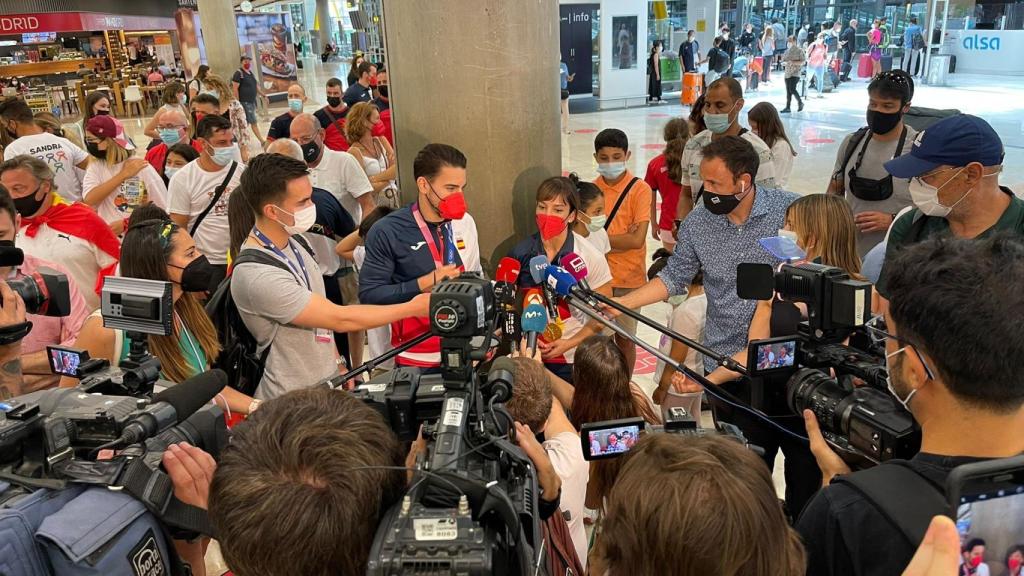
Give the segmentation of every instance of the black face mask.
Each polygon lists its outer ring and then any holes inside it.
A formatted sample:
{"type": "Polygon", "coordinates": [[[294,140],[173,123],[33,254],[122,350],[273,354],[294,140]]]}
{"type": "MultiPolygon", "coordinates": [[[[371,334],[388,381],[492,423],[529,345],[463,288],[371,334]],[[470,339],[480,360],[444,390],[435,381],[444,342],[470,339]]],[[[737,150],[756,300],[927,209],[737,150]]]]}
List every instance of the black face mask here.
{"type": "Polygon", "coordinates": [[[36,197],[41,187],[41,183],[39,187],[28,196],[12,199],[17,212],[23,217],[32,217],[38,212],[47,196],[44,196],[43,200],[37,200],[36,197]]]}
{"type": "Polygon", "coordinates": [[[213,274],[213,267],[210,263],[205,255],[201,255],[192,261],[183,268],[172,264],[167,265],[183,270],[180,283],[182,290],[188,292],[205,292],[209,290],[213,274]]]}
{"type": "Polygon", "coordinates": [[[86,147],[88,152],[93,156],[99,159],[106,159],[106,151],[99,148],[97,143],[91,142],[86,142],[86,147]]]}
{"type": "Polygon", "coordinates": [[[110,110],[97,110],[95,114],[97,116],[105,116],[110,114],[110,110]]]}
{"type": "Polygon", "coordinates": [[[321,146],[315,140],[301,146],[304,157],[307,162],[313,162],[318,158],[321,151],[321,146]]]}
{"type": "Polygon", "coordinates": [[[381,97],[388,98],[389,94],[388,90],[388,85],[384,84],[382,85],[378,85],[377,90],[378,88],[378,92],[381,97]]]}
{"type": "Polygon", "coordinates": [[[886,134],[892,131],[899,123],[903,115],[902,111],[894,113],[884,113],[872,110],[868,110],[866,116],[868,126],[874,134],[886,134]]]}
{"type": "Polygon", "coordinates": [[[700,193],[702,197],[705,208],[713,214],[720,215],[725,215],[731,213],[741,202],[749,192],[749,188],[740,193],[732,195],[726,195],[716,194],[705,190],[702,185],[700,193]]]}
{"type": "Polygon", "coordinates": [[[328,96],[326,100],[328,105],[333,108],[338,108],[341,104],[342,100],[340,97],[328,96]]]}

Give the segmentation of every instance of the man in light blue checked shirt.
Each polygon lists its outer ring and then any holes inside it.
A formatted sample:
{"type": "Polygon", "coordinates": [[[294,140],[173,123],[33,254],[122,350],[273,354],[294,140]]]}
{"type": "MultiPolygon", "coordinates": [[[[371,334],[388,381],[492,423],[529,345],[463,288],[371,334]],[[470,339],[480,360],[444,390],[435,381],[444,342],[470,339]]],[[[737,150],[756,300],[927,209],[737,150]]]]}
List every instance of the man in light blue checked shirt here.
{"type": "MultiPolygon", "coordinates": [[[[746,348],[749,325],[756,307],[756,301],[742,300],[736,294],[737,265],[744,262],[778,264],[778,260],[759,245],[758,240],[778,235],[778,230],[784,227],[787,208],[798,196],[793,193],[775,189],[758,188],[752,183],[761,161],[751,144],[739,137],[725,137],[704,146],[701,173],[703,184],[700,194],[702,201],[681,224],[674,254],[658,277],[617,301],[634,310],[684,292],[699,269],[703,269],[708,305],[704,345],[721,354],[732,355],[746,348]]],[[[704,357],[704,370],[709,373],[717,366],[714,360],[704,357]]]]}

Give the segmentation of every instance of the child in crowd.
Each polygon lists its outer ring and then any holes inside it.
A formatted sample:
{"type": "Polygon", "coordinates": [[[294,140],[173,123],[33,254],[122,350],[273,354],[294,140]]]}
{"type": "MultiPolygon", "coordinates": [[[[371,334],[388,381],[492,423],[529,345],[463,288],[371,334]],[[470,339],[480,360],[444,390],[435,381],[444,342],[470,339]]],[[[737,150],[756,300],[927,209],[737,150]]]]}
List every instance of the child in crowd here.
{"type": "Polygon", "coordinates": [[[784,189],[792,171],[794,160],[797,154],[794,147],[787,136],[777,109],[770,102],[760,102],[749,111],[748,116],[751,131],[761,138],[771,150],[776,172],[775,179],[777,186],[784,189]]]}
{"type": "Polygon", "coordinates": [[[579,196],[580,208],[576,219],[573,225],[573,231],[586,239],[603,254],[607,255],[611,250],[607,232],[604,227],[607,217],[605,213],[605,204],[603,192],[593,183],[580,181],[576,173],[572,173],[568,176],[576,185],[577,192],[579,196]]]}
{"type": "MultiPolygon", "coordinates": [[[[676,332],[699,343],[703,343],[707,308],[707,300],[703,285],[703,272],[698,270],[688,289],[687,297],[682,304],[673,307],[669,327],[676,332]]],[[[676,390],[674,383],[683,384],[683,377],[674,369],[659,360],[654,379],[658,386],[653,395],[653,401],[664,409],[680,406],[699,419],[701,407],[702,392],[681,392],[676,390]]],[[[698,373],[703,373],[702,360],[698,352],[679,342],[662,335],[660,346],[661,351],[666,352],[671,358],[698,373]]]]}
{"type": "MultiPolygon", "coordinates": [[[[354,262],[357,270],[362,267],[366,254],[364,242],[372,226],[395,210],[391,207],[385,206],[378,206],[363,218],[356,231],[348,235],[337,244],[336,251],[339,256],[346,260],[354,262]]],[[[389,325],[367,330],[367,345],[370,358],[376,358],[388,351],[392,347],[389,325]]],[[[375,369],[374,374],[394,368],[394,359],[382,363],[375,369]]]]}
{"type": "MultiPolygon", "coordinates": [[[[646,239],[650,222],[650,207],[652,203],[653,192],[648,184],[628,171],[627,164],[631,157],[626,134],[618,129],[605,129],[596,135],[594,157],[598,164],[598,177],[594,182],[603,192],[606,208],[611,207],[604,227],[608,234],[611,251],[607,257],[613,278],[612,283],[613,295],[617,297],[625,295],[645,284],[646,239]]],[[[624,353],[631,374],[636,356],[635,346],[627,340],[616,337],[617,342],[624,353]]],[[[631,334],[636,335],[637,322],[623,314],[617,321],[631,334]]]]}
{"type": "Polygon", "coordinates": [[[664,127],[663,136],[666,145],[664,151],[649,162],[644,180],[661,199],[661,211],[659,216],[657,209],[657,197],[652,194],[652,201],[650,209],[650,216],[652,224],[652,237],[656,240],[660,240],[665,248],[671,251],[675,247],[674,226],[681,186],[680,182],[682,167],[681,161],[684,148],[690,134],[687,121],[681,117],[669,120],[664,127]]]}

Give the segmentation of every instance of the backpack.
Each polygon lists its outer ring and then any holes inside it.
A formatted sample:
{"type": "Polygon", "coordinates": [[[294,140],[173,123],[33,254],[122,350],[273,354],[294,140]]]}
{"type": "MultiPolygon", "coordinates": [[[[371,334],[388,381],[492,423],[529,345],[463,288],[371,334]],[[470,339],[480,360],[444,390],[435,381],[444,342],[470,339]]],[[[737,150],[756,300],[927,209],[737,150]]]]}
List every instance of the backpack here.
{"type": "MultiPolygon", "coordinates": [[[[205,307],[207,313],[217,330],[219,340],[222,344],[222,349],[213,367],[227,372],[229,385],[240,392],[250,396],[254,395],[263,377],[266,361],[273,342],[260,351],[258,342],[246,326],[239,313],[231,292],[231,275],[224,279],[210,298],[205,307]]],[[[291,272],[287,265],[275,257],[256,250],[248,250],[240,253],[233,261],[233,267],[245,263],[254,263],[270,266],[291,272]]],[[[295,235],[293,239],[302,246],[309,256],[313,257],[313,250],[303,237],[295,235]]]]}
{"type": "Polygon", "coordinates": [[[566,521],[560,508],[549,518],[542,525],[547,554],[548,576],[582,576],[586,574],[579,559],[566,521]]]}

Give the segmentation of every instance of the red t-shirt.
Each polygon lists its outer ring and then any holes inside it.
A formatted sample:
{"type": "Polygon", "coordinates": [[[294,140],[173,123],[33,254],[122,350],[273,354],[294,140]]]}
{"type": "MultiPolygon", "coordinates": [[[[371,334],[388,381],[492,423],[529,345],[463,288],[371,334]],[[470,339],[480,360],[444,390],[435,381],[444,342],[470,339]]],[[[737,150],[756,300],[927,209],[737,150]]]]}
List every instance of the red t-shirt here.
{"type": "Polygon", "coordinates": [[[324,142],[325,146],[329,149],[337,151],[348,151],[350,145],[344,133],[345,120],[344,116],[334,113],[328,114],[326,107],[316,110],[314,115],[319,121],[321,126],[325,131],[324,142]]]}
{"type": "Polygon", "coordinates": [[[661,153],[649,162],[644,180],[652,189],[661,195],[661,210],[658,221],[659,228],[665,230],[671,230],[676,216],[679,197],[681,193],[681,185],[671,180],[669,176],[665,155],[661,153]]]}
{"type": "MultiPolygon", "coordinates": [[[[145,158],[161,176],[163,176],[168,150],[168,146],[162,142],[160,144],[152,148],[146,153],[145,158]]],[[[200,153],[202,152],[202,144],[197,140],[193,138],[190,142],[193,149],[200,153]]]]}

